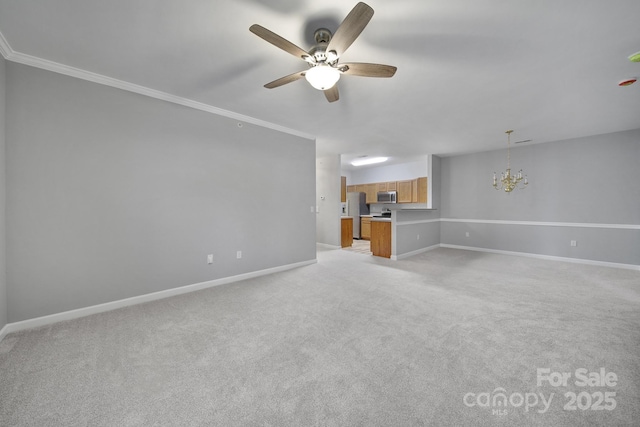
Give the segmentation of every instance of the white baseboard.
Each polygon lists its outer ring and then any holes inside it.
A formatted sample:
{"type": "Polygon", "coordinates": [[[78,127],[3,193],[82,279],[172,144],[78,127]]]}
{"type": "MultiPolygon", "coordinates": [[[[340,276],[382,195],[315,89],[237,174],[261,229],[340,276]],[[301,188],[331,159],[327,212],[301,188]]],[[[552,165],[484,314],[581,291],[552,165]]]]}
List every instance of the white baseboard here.
{"type": "Polygon", "coordinates": [[[447,248],[467,250],[500,254],[507,255],[521,256],[540,259],[567,262],[590,265],[636,270],[640,271],[640,265],[617,263],[591,260],[576,258],[554,256],[521,252],[507,251],[483,248],[445,244],[440,244],[440,247],[447,248]]]}
{"type": "Polygon", "coordinates": [[[413,256],[422,253],[436,249],[442,246],[439,244],[435,244],[437,245],[434,245],[416,250],[398,255],[392,255],[391,258],[393,260],[399,260],[413,256]]]}
{"type": "Polygon", "coordinates": [[[341,246],[337,246],[323,243],[316,243],[316,246],[321,247],[327,249],[341,249],[341,246]]]}
{"type": "Polygon", "coordinates": [[[48,325],[117,309],[130,306],[162,299],[209,288],[216,286],[240,281],[271,274],[288,270],[312,264],[317,263],[317,259],[310,260],[276,267],[242,274],[184,286],[115,301],[49,315],[7,324],[0,331],[0,342],[7,334],[19,331],[48,325]]]}

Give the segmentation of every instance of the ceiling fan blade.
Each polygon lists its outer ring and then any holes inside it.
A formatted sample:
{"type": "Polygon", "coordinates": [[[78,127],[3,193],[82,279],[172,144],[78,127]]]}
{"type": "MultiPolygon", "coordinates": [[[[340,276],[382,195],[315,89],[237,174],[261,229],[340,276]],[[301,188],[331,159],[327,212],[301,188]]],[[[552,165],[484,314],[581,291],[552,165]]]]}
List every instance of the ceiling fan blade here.
{"type": "Polygon", "coordinates": [[[324,90],[324,93],[326,97],[329,102],[334,102],[338,100],[339,99],[339,95],[338,84],[336,83],[335,85],[330,88],[326,90],[324,90]]]}
{"type": "Polygon", "coordinates": [[[266,41],[300,59],[306,60],[310,55],[305,51],[299,47],[273,32],[259,25],[255,24],[250,27],[250,31],[266,41]]]}
{"type": "Polygon", "coordinates": [[[365,3],[359,2],[351,11],[340,25],[331,39],[327,47],[327,52],[334,50],[337,53],[338,57],[342,55],[355,40],[370,21],[374,13],[373,9],[365,3]]]}
{"type": "Polygon", "coordinates": [[[369,77],[379,77],[386,78],[391,77],[395,74],[397,67],[388,65],[365,63],[342,63],[344,64],[339,64],[337,68],[345,75],[349,75],[369,77]]]}
{"type": "Polygon", "coordinates": [[[264,85],[264,87],[270,89],[278,87],[295,81],[303,78],[306,73],[306,70],[298,72],[282,77],[264,85]]]}

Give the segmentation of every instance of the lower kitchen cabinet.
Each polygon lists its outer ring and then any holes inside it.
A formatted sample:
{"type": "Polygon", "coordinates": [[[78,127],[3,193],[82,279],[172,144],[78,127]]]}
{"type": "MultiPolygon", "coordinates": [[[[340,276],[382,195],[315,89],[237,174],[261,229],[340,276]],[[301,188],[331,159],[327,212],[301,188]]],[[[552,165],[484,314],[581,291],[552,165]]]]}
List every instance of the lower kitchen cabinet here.
{"type": "Polygon", "coordinates": [[[377,256],[389,258],[391,257],[391,221],[371,221],[371,251],[374,256],[377,256]]]}
{"type": "Polygon", "coordinates": [[[351,247],[353,243],[353,217],[341,217],[341,247],[351,247]]]}
{"type": "Polygon", "coordinates": [[[371,238],[371,218],[369,217],[363,217],[359,220],[361,221],[360,230],[360,238],[366,240],[370,240],[371,238]]]}

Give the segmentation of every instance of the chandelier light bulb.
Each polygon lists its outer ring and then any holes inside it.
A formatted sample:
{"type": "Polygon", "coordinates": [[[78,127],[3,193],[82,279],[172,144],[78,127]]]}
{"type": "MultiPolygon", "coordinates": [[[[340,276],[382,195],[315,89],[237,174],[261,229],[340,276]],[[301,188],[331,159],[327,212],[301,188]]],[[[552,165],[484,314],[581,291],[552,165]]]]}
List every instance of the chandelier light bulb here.
{"type": "Polygon", "coordinates": [[[334,86],[340,78],[340,72],[335,68],[325,64],[318,64],[308,70],[305,74],[306,80],[316,89],[324,91],[334,86]]]}

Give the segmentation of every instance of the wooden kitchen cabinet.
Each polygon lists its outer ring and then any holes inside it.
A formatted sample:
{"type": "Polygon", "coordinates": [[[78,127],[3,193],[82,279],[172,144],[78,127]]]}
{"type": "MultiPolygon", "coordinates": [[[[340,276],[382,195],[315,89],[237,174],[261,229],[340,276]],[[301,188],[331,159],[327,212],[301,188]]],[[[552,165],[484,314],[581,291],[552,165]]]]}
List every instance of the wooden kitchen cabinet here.
{"type": "Polygon", "coordinates": [[[427,193],[428,189],[427,182],[427,177],[420,177],[416,179],[417,183],[417,199],[414,201],[417,203],[427,203],[427,198],[428,194],[427,193]]]}
{"type": "Polygon", "coordinates": [[[413,203],[417,203],[418,195],[418,181],[419,180],[415,179],[411,181],[411,202],[413,203]]]}
{"type": "Polygon", "coordinates": [[[412,203],[412,180],[406,180],[404,181],[397,181],[397,203],[412,203]]]}
{"type": "Polygon", "coordinates": [[[369,217],[363,217],[359,220],[361,221],[360,232],[360,238],[364,240],[370,240],[371,238],[371,218],[369,217]]]}
{"type": "Polygon", "coordinates": [[[341,217],[341,247],[351,247],[353,243],[353,217],[341,217]]]}
{"type": "Polygon", "coordinates": [[[373,183],[371,184],[366,184],[366,203],[368,204],[377,203],[377,184],[373,183]]]}
{"type": "Polygon", "coordinates": [[[371,251],[373,255],[387,258],[391,257],[391,221],[371,221],[371,251]]]}
{"type": "Polygon", "coordinates": [[[341,176],[341,202],[346,202],[346,197],[347,189],[346,182],[346,178],[345,176],[341,176]]]}
{"type": "Polygon", "coordinates": [[[364,192],[366,195],[366,204],[377,203],[377,193],[383,191],[393,191],[397,192],[397,203],[427,203],[427,177],[419,177],[415,179],[399,181],[383,182],[364,184],[350,185],[345,187],[347,192],[364,192]]]}

